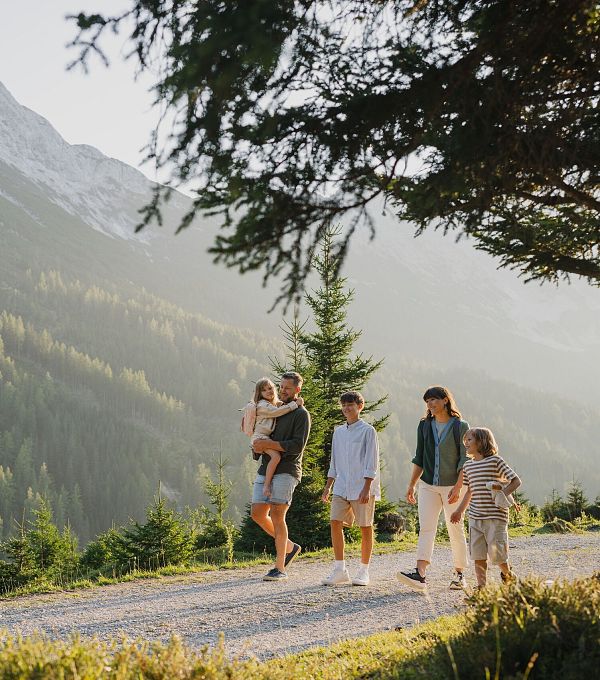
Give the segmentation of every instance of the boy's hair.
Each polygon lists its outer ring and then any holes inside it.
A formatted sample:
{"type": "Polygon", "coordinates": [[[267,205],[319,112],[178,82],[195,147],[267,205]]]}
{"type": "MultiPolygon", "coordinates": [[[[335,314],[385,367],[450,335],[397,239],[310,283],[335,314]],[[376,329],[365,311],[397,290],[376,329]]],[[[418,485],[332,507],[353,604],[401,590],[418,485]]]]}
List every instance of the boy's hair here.
{"type": "Polygon", "coordinates": [[[275,387],[273,382],[268,378],[264,377],[257,381],[255,385],[255,389],[253,401],[256,403],[262,399],[262,392],[265,387],[270,383],[275,387]]]}
{"type": "Polygon", "coordinates": [[[482,427],[474,427],[476,428],[471,428],[465,433],[464,437],[471,434],[475,440],[477,451],[485,457],[489,457],[498,454],[498,446],[493,434],[490,429],[482,427]]]}
{"type": "Polygon", "coordinates": [[[354,390],[350,390],[342,394],[339,399],[340,403],[355,403],[359,405],[364,405],[365,401],[363,395],[358,391],[354,390]]]}
{"type": "MultiPolygon", "coordinates": [[[[462,417],[456,405],[454,397],[450,390],[442,386],[430,386],[425,392],[422,399],[426,402],[430,398],[444,399],[445,398],[449,399],[445,405],[447,412],[450,417],[456,417],[460,420],[462,417]]],[[[425,419],[432,419],[433,416],[427,407],[425,415],[425,419]]]]}
{"type": "Polygon", "coordinates": [[[293,371],[289,371],[281,374],[281,380],[288,379],[293,381],[296,386],[302,387],[303,381],[303,377],[297,372],[293,371]]]}

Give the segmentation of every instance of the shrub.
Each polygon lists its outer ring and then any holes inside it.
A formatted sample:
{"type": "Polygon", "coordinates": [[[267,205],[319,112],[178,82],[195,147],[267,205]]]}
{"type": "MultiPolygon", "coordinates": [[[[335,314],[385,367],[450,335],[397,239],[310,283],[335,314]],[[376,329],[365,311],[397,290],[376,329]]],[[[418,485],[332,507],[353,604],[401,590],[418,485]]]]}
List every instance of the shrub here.
{"type": "Polygon", "coordinates": [[[123,563],[127,563],[129,557],[127,553],[123,538],[117,529],[112,528],[96,536],[95,540],[90,542],[85,548],[81,557],[81,563],[84,568],[95,570],[117,569],[122,567],[123,563]]]}
{"type": "Polygon", "coordinates": [[[146,513],[146,523],[142,525],[137,522],[133,522],[131,527],[124,530],[123,534],[124,554],[129,558],[134,558],[136,568],[155,569],[173,564],[186,564],[192,556],[193,540],[180,515],[167,507],[165,499],[157,497],[152,505],[148,506],[146,513]]]}
{"type": "Polygon", "coordinates": [[[499,677],[524,677],[530,665],[530,677],[548,680],[577,680],[595,675],[600,665],[600,580],[598,576],[573,582],[557,582],[549,587],[535,580],[505,586],[501,589],[484,589],[473,598],[472,606],[467,614],[468,623],[464,632],[451,646],[461,679],[486,677],[482,671],[488,668],[492,676],[499,671],[499,677]]]}

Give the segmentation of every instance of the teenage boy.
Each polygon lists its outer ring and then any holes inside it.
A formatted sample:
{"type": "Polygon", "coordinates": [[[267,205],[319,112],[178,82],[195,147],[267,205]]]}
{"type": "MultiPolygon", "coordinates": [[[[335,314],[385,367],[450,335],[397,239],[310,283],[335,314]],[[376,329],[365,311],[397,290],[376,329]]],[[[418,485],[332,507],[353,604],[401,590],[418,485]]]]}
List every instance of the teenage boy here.
{"type": "Polygon", "coordinates": [[[333,435],[331,459],[327,482],[322,495],[323,502],[328,502],[333,487],[330,516],[331,532],[335,563],[333,571],[322,581],[323,585],[349,584],[365,586],[369,584],[369,566],[373,544],[373,529],[375,501],[380,499],[379,462],[379,446],[375,429],[359,417],[365,405],[363,396],[357,391],[349,391],[341,395],[340,404],[346,423],[336,428],[333,435]],[[351,581],[344,558],[344,541],[343,526],[352,526],[354,520],[361,529],[361,565],[356,575],[351,581]]]}

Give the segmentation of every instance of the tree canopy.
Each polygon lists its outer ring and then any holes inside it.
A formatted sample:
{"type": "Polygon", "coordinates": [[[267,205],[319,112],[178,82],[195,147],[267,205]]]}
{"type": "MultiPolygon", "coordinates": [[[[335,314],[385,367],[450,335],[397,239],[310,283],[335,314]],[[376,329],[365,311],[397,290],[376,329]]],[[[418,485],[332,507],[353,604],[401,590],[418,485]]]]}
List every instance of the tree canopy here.
{"type": "MultiPolygon", "coordinates": [[[[375,210],[390,209],[421,232],[429,226],[471,236],[476,247],[498,257],[500,265],[515,268],[527,279],[554,281],[576,274],[597,285],[600,280],[600,147],[598,54],[600,46],[600,4],[591,0],[257,0],[250,2],[173,0],[129,0],[130,8],[115,17],[81,13],[75,18],[79,31],[72,44],[80,50],[75,62],[86,67],[93,52],[105,59],[100,43],[106,30],[127,31],[132,58],[155,75],[156,103],[176,121],[166,142],[155,132],[147,155],[162,167],[172,167],[172,184],[191,182],[198,192],[182,228],[199,212],[222,216],[223,227],[212,248],[217,260],[244,270],[261,268],[267,276],[284,274],[287,294],[298,294],[318,242],[329,224],[343,220],[346,232],[338,247],[343,255],[353,231],[362,222],[373,230],[375,210]]],[[[142,225],[160,217],[160,207],[171,189],[157,186],[153,202],[144,208],[142,225]]]]}

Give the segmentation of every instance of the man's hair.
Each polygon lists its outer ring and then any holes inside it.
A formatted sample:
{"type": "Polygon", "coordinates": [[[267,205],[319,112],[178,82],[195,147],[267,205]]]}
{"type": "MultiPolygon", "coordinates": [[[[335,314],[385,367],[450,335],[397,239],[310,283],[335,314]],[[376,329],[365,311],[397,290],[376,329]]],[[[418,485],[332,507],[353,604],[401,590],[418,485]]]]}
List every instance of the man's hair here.
{"type": "Polygon", "coordinates": [[[340,403],[355,403],[362,406],[365,402],[363,395],[358,391],[352,390],[343,393],[340,397],[340,403]]]}
{"type": "Polygon", "coordinates": [[[301,375],[297,372],[292,371],[288,371],[281,375],[281,380],[287,379],[293,381],[295,385],[301,387],[303,383],[303,379],[301,375]]]}

